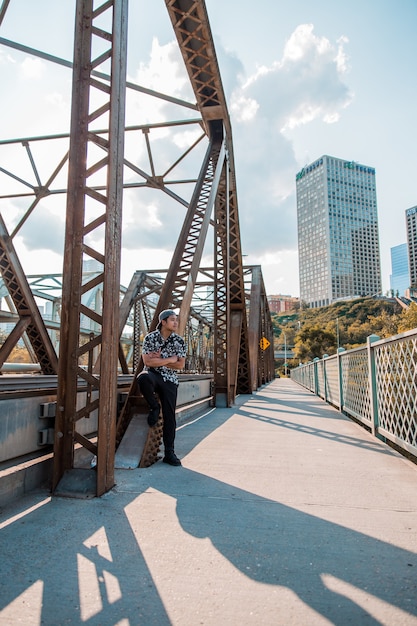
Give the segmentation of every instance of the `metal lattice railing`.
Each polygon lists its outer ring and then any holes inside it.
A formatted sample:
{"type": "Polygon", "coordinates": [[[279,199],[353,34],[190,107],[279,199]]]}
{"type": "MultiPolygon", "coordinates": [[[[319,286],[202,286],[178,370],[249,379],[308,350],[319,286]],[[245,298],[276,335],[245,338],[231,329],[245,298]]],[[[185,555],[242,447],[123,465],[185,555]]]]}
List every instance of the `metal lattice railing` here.
{"type": "Polygon", "coordinates": [[[369,336],[367,346],[347,351],[340,350],[338,354],[300,366],[291,372],[291,379],[364,424],[377,436],[393,442],[400,448],[417,457],[417,329],[381,341],[377,336],[369,336]]]}
{"type": "Polygon", "coordinates": [[[375,363],[377,387],[378,419],[378,431],[388,437],[393,436],[396,442],[401,441],[410,453],[417,449],[417,335],[405,337],[395,342],[384,343],[375,348],[375,363]]]}
{"type": "Polygon", "coordinates": [[[325,376],[325,365],[324,360],[320,361],[320,360],[316,362],[317,389],[317,393],[321,398],[326,399],[325,376]]]}
{"type": "Polygon", "coordinates": [[[346,352],[341,355],[342,386],[343,404],[343,411],[361,421],[370,425],[372,421],[371,404],[368,381],[369,379],[368,356],[366,348],[346,352]]]}
{"type": "Polygon", "coordinates": [[[338,407],[340,406],[339,374],[339,370],[338,361],[337,357],[332,357],[327,360],[325,369],[326,375],[326,395],[325,399],[330,403],[338,407]]]}

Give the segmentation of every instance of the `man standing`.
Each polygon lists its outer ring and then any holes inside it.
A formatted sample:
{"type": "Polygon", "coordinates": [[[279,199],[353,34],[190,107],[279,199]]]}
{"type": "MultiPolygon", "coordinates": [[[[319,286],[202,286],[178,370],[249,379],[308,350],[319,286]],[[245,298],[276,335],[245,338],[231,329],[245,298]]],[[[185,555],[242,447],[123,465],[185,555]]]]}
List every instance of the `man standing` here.
{"type": "Polygon", "coordinates": [[[178,326],[177,316],[173,310],[164,310],[159,315],[159,322],[156,330],[147,334],[144,340],[142,350],[142,356],[145,368],[138,377],[139,388],[150,408],[148,419],[149,426],[154,426],[159,419],[160,407],[156,394],[158,395],[162,407],[163,425],[163,440],[165,451],[164,462],[175,466],[182,465],[174,451],[174,443],[176,431],[176,418],[175,414],[178,388],[178,380],[177,371],[183,369],[185,365],[186,350],[183,338],[176,333],[178,326]]]}

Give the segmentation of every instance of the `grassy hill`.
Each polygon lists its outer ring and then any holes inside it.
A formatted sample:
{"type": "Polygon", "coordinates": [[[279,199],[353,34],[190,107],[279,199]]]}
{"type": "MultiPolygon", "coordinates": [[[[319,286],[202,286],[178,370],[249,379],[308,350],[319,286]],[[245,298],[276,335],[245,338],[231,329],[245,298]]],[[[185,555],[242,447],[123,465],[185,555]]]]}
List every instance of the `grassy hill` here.
{"type": "Polygon", "coordinates": [[[288,346],[294,346],[295,357],[290,365],[297,365],[300,361],[305,362],[317,357],[321,358],[325,353],[334,354],[339,346],[349,349],[366,343],[367,337],[372,334],[376,334],[382,338],[394,335],[407,329],[417,327],[417,308],[415,304],[416,311],[405,311],[394,298],[377,298],[365,297],[352,300],[337,302],[325,307],[310,309],[306,308],[296,311],[272,315],[276,345],[280,346],[285,339],[288,346]],[[415,312],[416,320],[411,314],[415,312]]]}

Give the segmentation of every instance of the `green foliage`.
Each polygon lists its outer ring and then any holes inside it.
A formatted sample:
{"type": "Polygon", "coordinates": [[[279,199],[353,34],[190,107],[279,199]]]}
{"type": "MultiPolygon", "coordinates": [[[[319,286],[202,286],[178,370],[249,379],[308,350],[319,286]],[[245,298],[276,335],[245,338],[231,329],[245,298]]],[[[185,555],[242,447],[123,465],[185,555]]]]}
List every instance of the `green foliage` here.
{"type": "Polygon", "coordinates": [[[417,328],[417,303],[412,302],[408,308],[408,309],[403,310],[398,326],[398,331],[399,333],[403,332],[417,328]]]}
{"type": "Polygon", "coordinates": [[[366,297],[348,301],[341,301],[325,307],[310,309],[301,306],[299,311],[271,315],[272,319],[276,344],[280,349],[284,342],[283,333],[285,333],[287,347],[294,347],[295,359],[289,364],[297,366],[300,361],[305,362],[317,357],[321,358],[325,354],[334,354],[339,346],[349,349],[365,344],[369,335],[375,334],[383,338],[391,336],[408,329],[417,327],[417,305],[412,305],[407,312],[402,309],[395,299],[366,297]]]}
{"type": "Polygon", "coordinates": [[[320,358],[325,354],[335,354],[337,346],[335,333],[324,329],[318,325],[309,325],[307,324],[298,332],[294,349],[295,358],[303,362],[312,360],[317,357],[320,358]]]}

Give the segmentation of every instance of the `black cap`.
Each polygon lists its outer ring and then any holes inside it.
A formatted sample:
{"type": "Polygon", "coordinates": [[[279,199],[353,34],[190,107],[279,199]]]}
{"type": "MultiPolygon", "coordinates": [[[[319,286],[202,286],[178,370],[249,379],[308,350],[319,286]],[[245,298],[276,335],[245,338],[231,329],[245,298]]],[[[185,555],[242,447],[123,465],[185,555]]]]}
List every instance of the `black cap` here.
{"type": "Polygon", "coordinates": [[[175,311],[168,309],[166,310],[164,310],[159,314],[158,318],[159,322],[157,326],[157,329],[160,329],[162,325],[162,320],[164,320],[171,316],[172,315],[176,315],[175,311]]]}

